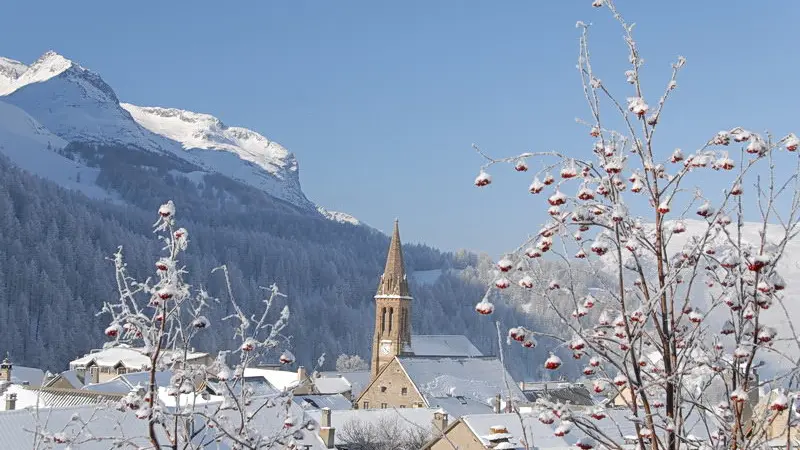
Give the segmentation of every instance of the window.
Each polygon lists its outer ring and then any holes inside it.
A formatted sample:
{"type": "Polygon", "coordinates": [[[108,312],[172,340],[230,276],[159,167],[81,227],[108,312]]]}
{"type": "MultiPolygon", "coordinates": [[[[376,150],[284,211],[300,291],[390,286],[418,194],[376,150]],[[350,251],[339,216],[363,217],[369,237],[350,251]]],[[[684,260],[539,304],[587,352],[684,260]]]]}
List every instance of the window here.
{"type": "Polygon", "coordinates": [[[459,401],[462,405],[466,405],[467,403],[467,402],[464,396],[456,396],[457,400],[459,400],[459,401]]]}
{"type": "Polygon", "coordinates": [[[363,403],[363,407],[364,409],[368,409],[369,407],[369,403],[368,401],[364,401],[363,403]]]}
{"type": "Polygon", "coordinates": [[[386,409],[387,407],[387,403],[381,403],[381,407],[382,409],[386,409]]]}
{"type": "Polygon", "coordinates": [[[408,393],[408,389],[406,387],[402,387],[401,390],[401,395],[406,396],[408,393]]]}
{"type": "Polygon", "coordinates": [[[385,386],[381,386],[380,388],[380,392],[383,393],[385,393],[387,391],[387,387],[385,386]]]}
{"type": "Polygon", "coordinates": [[[406,408],[406,406],[404,405],[400,405],[399,408],[406,408]]]}
{"type": "Polygon", "coordinates": [[[389,309],[389,317],[388,330],[391,334],[393,326],[393,315],[394,317],[393,309],[391,306],[389,309]]]}

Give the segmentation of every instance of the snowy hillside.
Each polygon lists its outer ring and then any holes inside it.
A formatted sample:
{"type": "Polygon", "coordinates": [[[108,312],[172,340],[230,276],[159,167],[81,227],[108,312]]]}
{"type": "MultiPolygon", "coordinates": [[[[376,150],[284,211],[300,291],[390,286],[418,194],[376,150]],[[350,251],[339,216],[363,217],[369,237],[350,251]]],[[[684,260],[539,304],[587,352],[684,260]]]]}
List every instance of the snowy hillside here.
{"type": "Polygon", "coordinates": [[[112,88],[98,75],[50,50],[29,67],[12,60],[0,59],[0,93],[4,101],[19,107],[52,132],[66,141],[126,146],[184,160],[209,173],[217,173],[251,186],[310,211],[316,208],[306,197],[300,187],[297,163],[293,155],[277,144],[250,130],[225,126],[217,119],[211,116],[164,108],[141,108],[130,105],[121,106],[112,88]]]}
{"type": "Polygon", "coordinates": [[[100,170],[85,166],[56,153],[68,143],[52,133],[23,111],[15,106],[0,101],[0,152],[7,156],[21,168],[41,177],[52,180],[64,187],[79,191],[91,198],[108,199],[115,198],[94,183],[100,170]]]}
{"type": "MultiPolygon", "coordinates": [[[[780,307],[776,305],[768,310],[762,311],[763,316],[770,325],[778,329],[779,334],[785,338],[790,335],[790,323],[797,323],[800,319],[800,304],[794,300],[800,293],[800,284],[794,280],[800,280],[800,239],[796,238],[787,243],[783,257],[778,264],[778,271],[786,281],[787,285],[781,296],[785,299],[784,304],[789,314],[788,319],[780,307]]],[[[707,227],[706,223],[698,220],[686,220],[687,232],[672,236],[667,251],[676,252],[693,236],[701,235],[707,227]]],[[[760,232],[763,224],[757,223],[745,223],[742,232],[742,241],[757,246],[760,241],[760,232]]],[[[768,242],[777,242],[783,234],[778,225],[771,225],[767,227],[766,237],[768,242]]],[[[786,349],[794,354],[798,353],[796,344],[792,344],[786,349]]],[[[731,227],[732,232],[736,229],[731,227]]]]}

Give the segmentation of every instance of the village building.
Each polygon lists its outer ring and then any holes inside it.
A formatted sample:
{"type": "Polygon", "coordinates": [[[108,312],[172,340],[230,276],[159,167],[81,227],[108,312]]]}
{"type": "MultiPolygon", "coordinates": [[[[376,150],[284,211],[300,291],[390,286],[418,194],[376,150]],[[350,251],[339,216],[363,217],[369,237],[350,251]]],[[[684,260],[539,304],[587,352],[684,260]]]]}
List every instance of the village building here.
{"type": "MultiPolygon", "coordinates": [[[[74,370],[77,379],[85,384],[105,382],[122,374],[145,371],[150,369],[150,357],[140,349],[122,345],[93,351],[69,363],[70,371],[74,370]]],[[[209,365],[213,362],[213,358],[208,353],[191,351],[186,354],[186,364],[209,365]]],[[[176,363],[176,367],[180,367],[184,363],[182,360],[184,356],[182,351],[175,351],[167,350],[161,352],[162,361],[176,363]]]]}
{"type": "Polygon", "coordinates": [[[507,408],[514,402],[525,401],[525,396],[498,358],[483,355],[466,336],[458,335],[412,335],[410,318],[413,298],[410,291],[404,265],[398,223],[395,222],[384,271],[375,296],[376,315],[372,351],[370,382],[356,399],[355,406],[362,409],[379,408],[443,408],[456,416],[469,413],[491,412],[502,403],[507,408]]]}

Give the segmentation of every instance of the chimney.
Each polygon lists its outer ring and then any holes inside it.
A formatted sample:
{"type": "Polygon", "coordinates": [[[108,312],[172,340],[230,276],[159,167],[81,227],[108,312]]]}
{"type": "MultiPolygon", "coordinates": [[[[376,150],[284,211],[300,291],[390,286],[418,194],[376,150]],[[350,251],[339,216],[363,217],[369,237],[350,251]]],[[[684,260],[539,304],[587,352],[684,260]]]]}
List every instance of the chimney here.
{"type": "Polygon", "coordinates": [[[440,432],[444,432],[448,425],[448,414],[442,409],[440,409],[434,412],[433,423],[435,429],[440,432]]]}
{"type": "Polygon", "coordinates": [[[5,397],[5,410],[8,411],[15,410],[16,406],[17,395],[14,393],[8,393],[5,397]]]}
{"type": "Polygon", "coordinates": [[[321,409],[321,420],[319,434],[324,444],[326,449],[335,449],[335,428],[331,426],[331,409],[326,407],[321,409]]]}
{"type": "Polygon", "coordinates": [[[87,369],[89,371],[91,383],[96,384],[100,382],[99,378],[100,374],[100,368],[97,366],[93,366],[87,369]]]}
{"type": "Polygon", "coordinates": [[[12,370],[13,366],[9,359],[8,354],[0,364],[0,381],[5,381],[12,382],[12,370]]]}
{"type": "Polygon", "coordinates": [[[494,405],[493,406],[493,410],[495,414],[499,414],[501,411],[501,394],[498,393],[495,397],[494,405]]]}
{"type": "Polygon", "coordinates": [[[307,374],[306,370],[304,366],[299,366],[297,370],[298,380],[300,384],[304,383],[307,378],[307,374]]]}

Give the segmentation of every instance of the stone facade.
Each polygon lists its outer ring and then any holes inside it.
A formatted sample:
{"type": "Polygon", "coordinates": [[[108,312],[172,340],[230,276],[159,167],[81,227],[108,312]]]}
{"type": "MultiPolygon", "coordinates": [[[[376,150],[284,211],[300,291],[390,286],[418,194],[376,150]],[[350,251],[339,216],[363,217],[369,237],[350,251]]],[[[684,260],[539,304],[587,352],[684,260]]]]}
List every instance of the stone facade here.
{"type": "Polygon", "coordinates": [[[403,369],[397,359],[392,359],[376,378],[375,377],[358,398],[356,406],[361,409],[388,408],[392,407],[403,408],[423,407],[427,406],[425,402],[403,369]]]}

